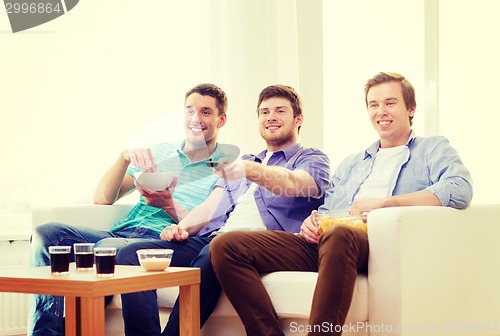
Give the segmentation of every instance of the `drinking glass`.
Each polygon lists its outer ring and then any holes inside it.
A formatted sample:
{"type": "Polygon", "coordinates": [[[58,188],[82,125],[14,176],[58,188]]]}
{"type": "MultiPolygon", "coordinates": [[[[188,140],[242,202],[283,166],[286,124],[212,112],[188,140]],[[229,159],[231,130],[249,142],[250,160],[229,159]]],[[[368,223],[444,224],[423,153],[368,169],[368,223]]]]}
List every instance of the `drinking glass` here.
{"type": "Polygon", "coordinates": [[[49,246],[50,261],[51,269],[52,274],[59,275],[68,274],[69,272],[70,256],[71,246],[49,246]]]}
{"type": "Polygon", "coordinates": [[[96,269],[96,273],[98,277],[110,277],[114,276],[114,272],[116,263],[116,251],[117,251],[116,247],[95,247],[94,250],[96,269]]]}
{"type": "Polygon", "coordinates": [[[94,243],[76,243],[72,246],[74,247],[74,251],[77,271],[86,271],[93,270],[94,260],[94,243]]]}

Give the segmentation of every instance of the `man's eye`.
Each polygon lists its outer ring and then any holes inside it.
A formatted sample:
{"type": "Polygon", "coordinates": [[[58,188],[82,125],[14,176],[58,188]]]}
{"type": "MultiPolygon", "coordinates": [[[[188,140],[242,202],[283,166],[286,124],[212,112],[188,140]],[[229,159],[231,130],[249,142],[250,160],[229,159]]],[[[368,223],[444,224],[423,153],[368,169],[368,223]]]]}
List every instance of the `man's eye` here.
{"type": "Polygon", "coordinates": [[[371,109],[376,108],[379,106],[376,104],[370,104],[369,106],[371,109]]]}
{"type": "Polygon", "coordinates": [[[262,115],[266,115],[269,114],[269,111],[260,111],[261,116],[262,115]]]}
{"type": "Polygon", "coordinates": [[[285,113],[285,110],[281,109],[277,111],[279,112],[278,113],[282,114],[285,113]]]}
{"type": "Polygon", "coordinates": [[[186,111],[185,109],[185,113],[188,115],[191,115],[195,113],[195,111],[191,109],[187,109],[186,111]]]}

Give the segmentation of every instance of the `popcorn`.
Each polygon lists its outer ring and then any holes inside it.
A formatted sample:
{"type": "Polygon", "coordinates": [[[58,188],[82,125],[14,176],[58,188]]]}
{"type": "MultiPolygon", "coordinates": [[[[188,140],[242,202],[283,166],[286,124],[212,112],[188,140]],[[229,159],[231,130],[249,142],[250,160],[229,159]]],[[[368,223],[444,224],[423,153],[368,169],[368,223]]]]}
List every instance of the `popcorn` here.
{"type": "Polygon", "coordinates": [[[321,233],[325,232],[328,229],[334,226],[343,225],[349,226],[354,228],[361,229],[367,232],[367,225],[360,216],[342,215],[338,216],[334,216],[326,214],[322,214],[320,213],[318,217],[319,231],[321,233]]]}

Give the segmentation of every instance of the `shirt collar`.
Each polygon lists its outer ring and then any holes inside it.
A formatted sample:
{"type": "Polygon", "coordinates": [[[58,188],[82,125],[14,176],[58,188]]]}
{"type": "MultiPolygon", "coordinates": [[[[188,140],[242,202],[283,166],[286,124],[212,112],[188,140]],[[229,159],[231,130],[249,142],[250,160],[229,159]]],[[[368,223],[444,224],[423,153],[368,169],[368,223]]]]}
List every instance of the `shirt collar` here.
{"type": "MultiPolygon", "coordinates": [[[[276,152],[274,153],[283,153],[284,156],[286,160],[287,161],[295,155],[302,147],[303,146],[299,143],[292,145],[276,152]]],[[[269,151],[265,150],[261,152],[256,156],[262,163],[262,161],[265,157],[267,152],[269,151]]]]}
{"type": "MultiPolygon", "coordinates": [[[[217,161],[222,157],[227,156],[223,149],[223,146],[219,146],[219,143],[216,143],[216,147],[214,151],[210,157],[205,160],[201,160],[204,161],[208,160],[211,161],[217,161]]],[[[186,141],[185,139],[181,141],[180,141],[176,147],[177,152],[181,157],[188,158],[186,154],[183,150],[183,149],[185,145],[186,141]]]]}
{"type": "Polygon", "coordinates": [[[183,150],[183,149],[185,145],[186,140],[181,140],[183,141],[178,142],[176,149],[177,152],[179,156],[183,157],[187,157],[183,150]]]}
{"type": "MultiPolygon", "coordinates": [[[[378,152],[380,145],[380,141],[378,140],[371,145],[365,150],[365,158],[369,156],[373,156],[378,152]]],[[[409,139],[405,145],[408,147],[411,145],[414,140],[416,136],[415,131],[412,129],[410,133],[409,139]]]]}
{"type": "Polygon", "coordinates": [[[208,160],[214,161],[218,161],[220,158],[227,157],[236,157],[236,158],[240,156],[239,149],[237,146],[226,144],[221,144],[217,143],[214,151],[208,160]]]}

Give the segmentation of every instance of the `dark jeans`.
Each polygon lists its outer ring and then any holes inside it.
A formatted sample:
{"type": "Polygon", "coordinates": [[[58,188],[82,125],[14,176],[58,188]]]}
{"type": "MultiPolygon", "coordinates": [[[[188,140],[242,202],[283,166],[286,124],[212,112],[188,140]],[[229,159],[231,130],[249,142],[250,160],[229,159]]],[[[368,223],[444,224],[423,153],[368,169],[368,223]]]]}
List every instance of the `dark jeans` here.
{"type": "MultiPolygon", "coordinates": [[[[260,279],[260,274],[278,271],[307,271],[318,272],[318,278],[315,289],[309,321],[310,327],[325,325],[340,326],[344,324],[351,303],[357,272],[366,273],[368,262],[368,237],[365,231],[344,226],[338,226],[322,234],[318,244],[310,244],[302,237],[291,233],[279,231],[231,232],[222,234],[211,242],[211,257],[214,270],[223,289],[242,321],[249,336],[271,336],[284,335],[279,326],[278,318],[268,294],[260,279]]],[[[307,335],[341,335],[335,332],[335,327],[325,332],[312,332],[307,335]]]]}
{"type": "MultiPolygon", "coordinates": [[[[209,254],[209,244],[213,237],[190,237],[182,242],[152,241],[133,244],[121,249],[117,256],[117,264],[135,265],[139,264],[136,253],[137,249],[148,248],[169,248],[174,250],[171,266],[184,267],[191,266],[200,268],[201,274],[200,297],[201,327],[205,323],[217,304],[221,290],[210,261],[209,254]]],[[[152,336],[160,335],[161,328],[159,318],[156,290],[122,295],[122,307],[126,336],[141,336],[145,335],[152,336]]],[[[179,335],[179,300],[177,299],[167,325],[161,335],[179,335]]]]}

